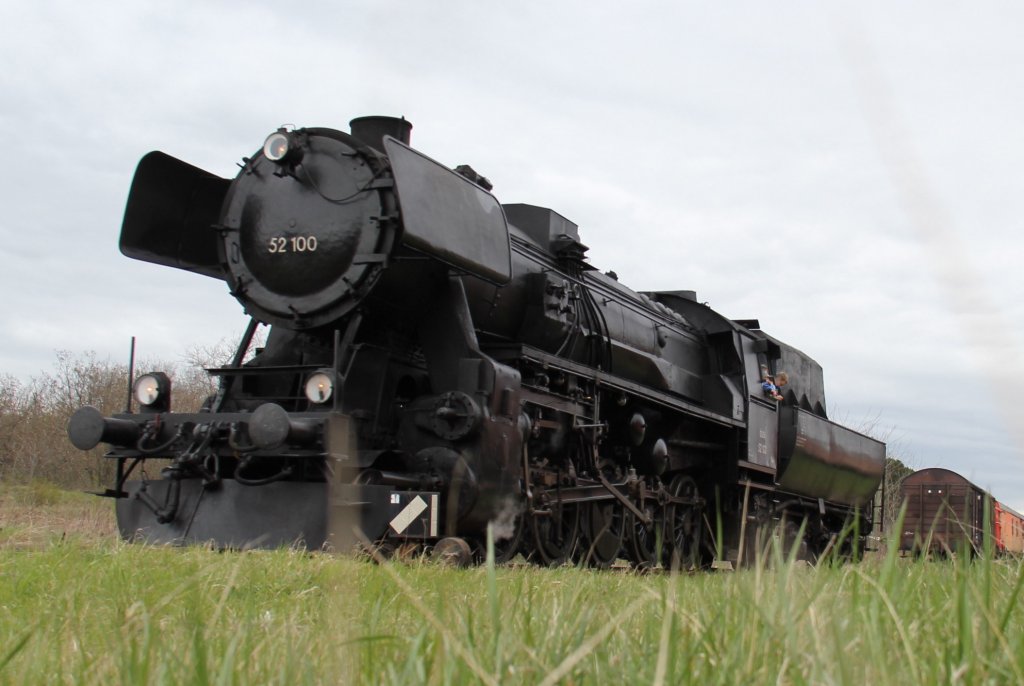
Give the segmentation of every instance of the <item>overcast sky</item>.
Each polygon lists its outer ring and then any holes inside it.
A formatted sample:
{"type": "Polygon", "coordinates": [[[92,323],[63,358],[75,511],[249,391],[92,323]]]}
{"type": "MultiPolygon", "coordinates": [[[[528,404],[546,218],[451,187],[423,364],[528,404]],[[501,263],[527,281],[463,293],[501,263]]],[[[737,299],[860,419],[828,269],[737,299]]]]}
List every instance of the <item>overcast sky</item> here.
{"type": "Polygon", "coordinates": [[[1024,78],[1024,6],[1009,3],[471,2],[59,2],[5,3],[0,14],[0,121],[4,129],[0,170],[0,372],[25,379],[52,369],[57,349],[124,361],[133,334],[144,358],[180,361],[185,349],[240,336],[246,320],[221,281],[127,259],[116,246],[133,167],[142,155],[156,148],[226,178],[281,123],[342,128],[356,115],[403,115],[413,123],[412,145],[449,166],[467,163],[492,180],[499,200],[549,206],[578,224],[592,263],[637,290],[696,289],[699,299],[731,318],[758,318],[766,331],[804,351],[823,365],[830,416],[886,435],[893,453],[913,467],[940,466],[956,470],[1024,513],[1024,364],[1024,287],[1018,266],[1024,256],[1024,78]]]}

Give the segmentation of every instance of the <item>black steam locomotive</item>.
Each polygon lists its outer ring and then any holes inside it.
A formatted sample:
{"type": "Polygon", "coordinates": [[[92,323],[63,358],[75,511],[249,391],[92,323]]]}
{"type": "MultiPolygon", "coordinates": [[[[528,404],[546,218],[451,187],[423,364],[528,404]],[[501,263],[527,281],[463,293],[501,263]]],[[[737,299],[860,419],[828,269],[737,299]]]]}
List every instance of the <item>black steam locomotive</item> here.
{"type": "Polygon", "coordinates": [[[82,408],[69,421],[70,440],[83,451],[107,442],[118,473],[112,489],[121,534],[161,542],[210,542],[223,546],[350,546],[355,540],[389,549],[429,549],[467,560],[481,548],[491,524],[499,560],[519,552],[546,565],[575,560],[603,567],[623,558],[639,566],[740,558],[758,533],[803,531],[800,554],[820,553],[852,521],[862,536],[870,529],[871,502],[884,470],[884,445],[827,420],[821,367],[807,356],[761,331],[756,320],[731,321],[698,301],[692,291],[635,292],[588,264],[576,225],[550,209],[523,204],[498,204],[488,180],[466,165],[450,169],[409,147],[410,124],[402,118],[366,117],[351,121],[351,134],[327,128],[278,129],[229,181],[155,151],[139,162],[126,209],[119,247],[128,256],[221,279],[253,319],[230,366],[208,370],[219,379],[219,390],[197,413],[171,413],[171,380],[161,372],[141,375],[133,388],[138,410],[107,418],[91,407],[82,408]],[[786,370],[781,402],[762,392],[762,376],[786,370]],[[260,323],[271,326],[262,348],[252,342],[260,323]],[[158,479],[139,465],[162,464],[158,479]]]}

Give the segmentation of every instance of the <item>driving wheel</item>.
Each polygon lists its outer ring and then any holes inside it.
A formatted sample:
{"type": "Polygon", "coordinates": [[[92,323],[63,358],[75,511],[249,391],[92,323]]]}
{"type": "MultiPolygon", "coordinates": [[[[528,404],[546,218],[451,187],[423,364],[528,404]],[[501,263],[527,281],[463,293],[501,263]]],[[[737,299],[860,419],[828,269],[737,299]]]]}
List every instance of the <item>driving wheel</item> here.
{"type": "Polygon", "coordinates": [[[668,568],[675,570],[696,568],[700,563],[702,531],[701,510],[697,485],[692,477],[680,474],[673,478],[669,486],[670,495],[684,502],[669,502],[666,511],[666,530],[665,563],[668,568]]]}

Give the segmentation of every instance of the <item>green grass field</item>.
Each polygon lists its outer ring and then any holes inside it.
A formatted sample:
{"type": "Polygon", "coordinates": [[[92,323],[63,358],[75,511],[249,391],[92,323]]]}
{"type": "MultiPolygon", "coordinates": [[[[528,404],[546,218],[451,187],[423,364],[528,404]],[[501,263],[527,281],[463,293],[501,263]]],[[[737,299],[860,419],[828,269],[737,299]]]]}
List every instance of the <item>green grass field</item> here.
{"type": "Polygon", "coordinates": [[[425,562],[376,564],[367,561],[283,550],[239,553],[126,545],[114,540],[109,503],[36,488],[0,491],[0,683],[249,684],[346,683],[655,684],[834,684],[1024,684],[1024,612],[1020,599],[1024,568],[1019,560],[925,563],[885,556],[853,565],[815,568],[776,560],[772,568],[673,576],[519,566],[452,569],[425,562]]]}

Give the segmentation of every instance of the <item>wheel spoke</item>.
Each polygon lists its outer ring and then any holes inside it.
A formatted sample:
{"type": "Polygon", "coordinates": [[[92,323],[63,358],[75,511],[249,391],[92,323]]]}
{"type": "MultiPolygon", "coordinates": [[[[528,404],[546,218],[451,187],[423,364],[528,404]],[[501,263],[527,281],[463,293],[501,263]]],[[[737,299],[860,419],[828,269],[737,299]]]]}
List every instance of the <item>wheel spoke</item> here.
{"type": "Polygon", "coordinates": [[[639,569],[649,569],[655,567],[659,558],[659,552],[665,548],[665,525],[664,510],[649,501],[644,507],[644,511],[653,522],[649,526],[631,513],[628,517],[627,528],[626,553],[633,566],[639,569]]]}
{"type": "Polygon", "coordinates": [[[580,522],[579,509],[576,505],[554,503],[550,509],[550,514],[535,514],[529,518],[533,536],[533,553],[530,559],[549,566],[558,566],[570,560],[576,549],[579,536],[579,526],[580,522]]]}
{"type": "Polygon", "coordinates": [[[583,561],[588,565],[600,568],[607,568],[616,560],[621,552],[625,530],[625,521],[624,508],[616,501],[605,501],[589,504],[584,515],[580,552],[583,561]]]}
{"type": "MultiPolygon", "coordinates": [[[[667,544],[665,548],[665,565],[671,569],[688,569],[701,565],[701,545],[702,533],[701,508],[696,504],[670,503],[666,509],[666,532],[667,544]]],[[[669,490],[672,497],[693,501],[699,496],[696,482],[688,475],[677,475],[670,483],[669,490]]]]}

